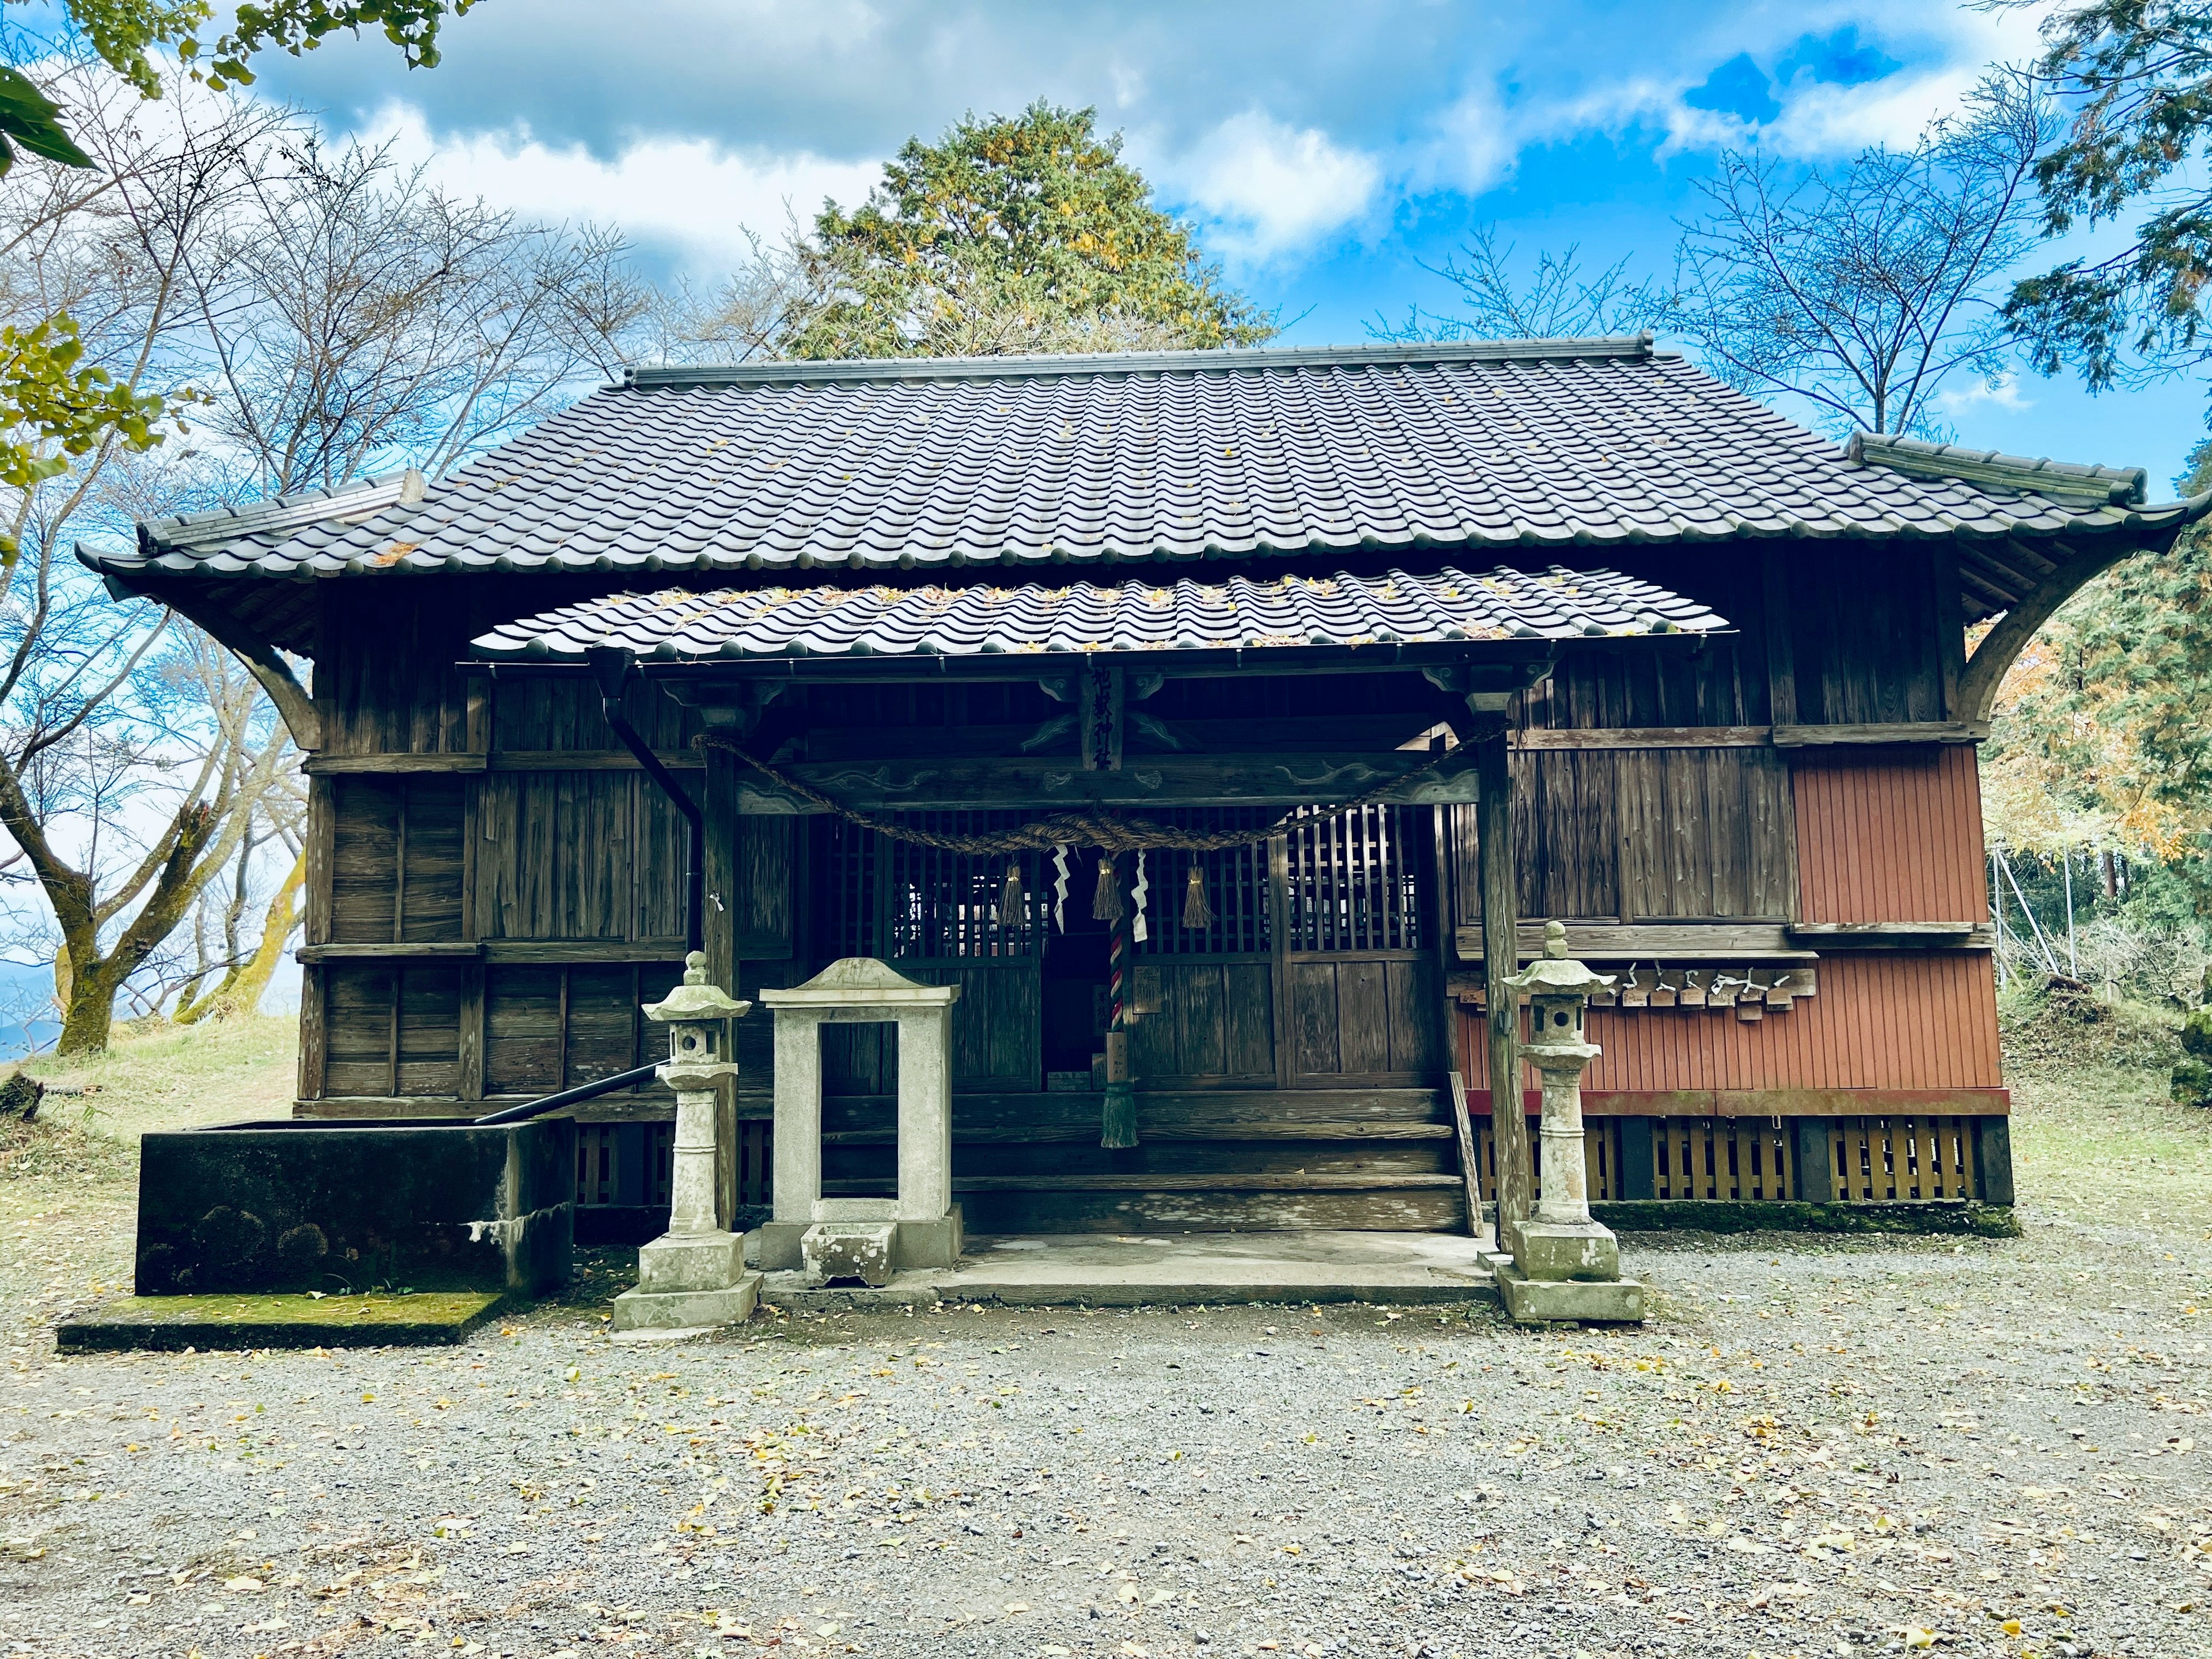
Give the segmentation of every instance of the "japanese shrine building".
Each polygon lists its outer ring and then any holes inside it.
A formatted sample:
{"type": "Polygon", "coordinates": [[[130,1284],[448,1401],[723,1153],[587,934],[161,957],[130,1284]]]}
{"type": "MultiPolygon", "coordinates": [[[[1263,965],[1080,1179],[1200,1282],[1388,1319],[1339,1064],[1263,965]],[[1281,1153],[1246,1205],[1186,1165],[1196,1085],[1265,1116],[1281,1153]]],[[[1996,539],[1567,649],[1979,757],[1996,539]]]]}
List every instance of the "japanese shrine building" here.
{"type": "MultiPolygon", "coordinates": [[[[298,1113],[348,1117],[474,1115],[652,1059],[641,1005],[669,989],[695,926],[717,980],[744,997],[860,955],[963,990],[955,1009],[955,1185],[972,1231],[1464,1225],[1453,1084],[1487,1121],[1489,988],[1552,919],[1620,988],[1590,1016],[1591,1192],[1601,1200],[2011,1200],[1975,758],[1999,677],[2036,626],[2099,569],[2170,541],[2212,501],[2146,505],[2145,475],[1873,438],[1838,446],[1720,384],[1648,338],[639,370],[441,480],[404,476],[141,526],[135,551],[82,555],[113,588],[173,605],[252,665],[304,750],[313,787],[298,1113]],[[1223,848],[1121,854],[1102,905],[1096,849],[1079,840],[994,854],[943,845],[1071,813],[1251,838],[1223,848]],[[1099,1144],[1115,929],[1137,1145],[1099,1144]],[[1480,821],[1498,852],[1486,951],[1480,821]]],[[[893,1164],[884,1027],[828,1033],[828,1191],[877,1192],[893,1164]]],[[[579,1201],[645,1206],[665,1179],[667,1094],[647,1085],[580,1104],[579,1201]]],[[[766,1020],[741,1022],[735,1200],[763,1201],[770,1049],[766,1020]]]]}

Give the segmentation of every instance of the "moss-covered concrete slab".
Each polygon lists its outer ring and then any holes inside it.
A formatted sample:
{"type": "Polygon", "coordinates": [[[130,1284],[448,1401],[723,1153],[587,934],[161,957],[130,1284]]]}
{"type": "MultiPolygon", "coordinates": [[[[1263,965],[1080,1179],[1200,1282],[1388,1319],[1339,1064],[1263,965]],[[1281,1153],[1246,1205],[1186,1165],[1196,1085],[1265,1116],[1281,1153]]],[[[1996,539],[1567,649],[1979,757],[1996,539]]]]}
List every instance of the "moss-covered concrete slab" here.
{"type": "Polygon", "coordinates": [[[1919,1200],[1869,1203],[1686,1200],[1616,1200],[1592,1203],[1593,1217],[1619,1232],[1684,1230],[1725,1233],[1774,1231],[1833,1233],[1922,1233],[2001,1237],[2021,1237],[2021,1227],[2011,1207],[1965,1200],[1919,1200]]]}
{"type": "Polygon", "coordinates": [[[454,1345],[497,1312],[506,1297],[495,1292],[448,1291],[382,1295],[372,1293],[325,1297],[266,1292],[119,1297],[56,1324],[57,1345],[64,1353],[143,1350],[302,1348],[342,1346],[454,1345]]]}

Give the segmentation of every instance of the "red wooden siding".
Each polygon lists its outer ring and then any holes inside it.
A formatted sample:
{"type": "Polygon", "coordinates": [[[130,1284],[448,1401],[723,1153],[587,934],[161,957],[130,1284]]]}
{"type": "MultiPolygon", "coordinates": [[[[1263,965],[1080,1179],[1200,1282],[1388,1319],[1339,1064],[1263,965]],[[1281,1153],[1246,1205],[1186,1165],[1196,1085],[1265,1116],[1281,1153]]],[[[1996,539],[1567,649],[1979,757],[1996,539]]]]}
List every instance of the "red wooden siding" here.
{"type": "Polygon", "coordinates": [[[1933,746],[1905,759],[1892,750],[1865,758],[1825,756],[1800,762],[1794,769],[1794,793],[1803,921],[1822,922],[1987,920],[1983,838],[1976,752],[1964,744],[1933,746]]]}
{"type": "MultiPolygon", "coordinates": [[[[2001,1087],[1992,959],[1984,952],[1873,953],[1824,956],[1819,965],[1819,994],[1756,1022],[1742,1022],[1726,1011],[1591,1009],[1588,1018],[1589,1038],[1606,1050],[1584,1075],[1585,1088],[1594,1091],[1745,1090],[1792,1088],[1934,1089],[2001,1087]]],[[[1463,1076],[1486,1078],[1482,1018],[1463,1008],[1460,1023],[1463,1076]]]]}
{"type": "MultiPolygon", "coordinates": [[[[1830,951],[1818,963],[1818,995],[1750,1023],[1718,1011],[1592,1009],[1589,1036],[1606,1051],[1584,1077],[1590,1091],[1996,1088],[2001,1086],[1993,961],[1985,951],[1830,951]]],[[[1986,921],[1977,757],[1969,745],[1803,758],[1793,769],[1802,918],[1809,921],[1986,921]]],[[[1459,1031],[1465,1076],[1485,1078],[1481,1018],[1462,1009],[1459,1031]]]]}

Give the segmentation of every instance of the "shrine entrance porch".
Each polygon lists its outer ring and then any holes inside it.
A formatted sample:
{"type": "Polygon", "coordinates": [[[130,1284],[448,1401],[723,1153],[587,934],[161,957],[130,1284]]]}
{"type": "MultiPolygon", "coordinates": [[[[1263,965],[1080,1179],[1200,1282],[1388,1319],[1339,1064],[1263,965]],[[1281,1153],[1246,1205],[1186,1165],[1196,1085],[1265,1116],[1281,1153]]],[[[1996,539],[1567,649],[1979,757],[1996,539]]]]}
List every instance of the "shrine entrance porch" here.
{"type": "Polygon", "coordinates": [[[845,1311],[944,1304],[1088,1307],[1270,1303],[1298,1304],[1364,1302],[1393,1306],[1462,1303],[1492,1295],[1492,1278],[1479,1258],[1486,1241],[1459,1234],[1273,1229],[1267,1231],[1163,1234],[1074,1233],[971,1237],[958,1267],[901,1273],[882,1288],[821,1286],[799,1272],[768,1273],[762,1292],[763,1304],[784,1310],[845,1311]]]}

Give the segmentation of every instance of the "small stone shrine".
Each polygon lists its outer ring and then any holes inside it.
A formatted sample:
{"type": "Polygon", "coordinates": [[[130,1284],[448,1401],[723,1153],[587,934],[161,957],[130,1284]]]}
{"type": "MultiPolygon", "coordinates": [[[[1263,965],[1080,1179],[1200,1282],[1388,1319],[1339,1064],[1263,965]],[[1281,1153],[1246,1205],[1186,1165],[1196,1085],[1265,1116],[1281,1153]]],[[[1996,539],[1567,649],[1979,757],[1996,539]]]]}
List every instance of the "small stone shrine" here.
{"type": "Polygon", "coordinates": [[[773,1218],[761,1230],[758,1264],[769,1272],[804,1269],[822,1282],[853,1279],[879,1285],[898,1269],[953,1267],[962,1247],[961,1212],[951,1199],[951,1085],[949,1014],[961,988],[910,981],[878,959],[853,956],[836,961],[804,985],[759,994],[775,1016],[773,1218]],[[825,1199],[822,1194],[822,1025],[825,1023],[888,1023],[896,1026],[897,1195],[892,1199],[825,1199]]]}
{"type": "Polygon", "coordinates": [[[1508,1223],[1499,1243],[1514,1258],[1498,1270],[1498,1285],[1509,1313],[1517,1321],[1640,1322],[1644,1315],[1643,1286],[1620,1277],[1617,1237],[1589,1213],[1581,1097],[1581,1074],[1601,1050],[1584,1037],[1584,1013],[1591,993],[1611,988],[1615,981],[1567,957],[1565,928],[1556,921],[1547,923],[1543,955],[1504,983],[1530,1002],[1530,1034],[1521,1054],[1540,1073],[1540,1191],[1534,1217],[1516,1225],[1508,1223]]]}
{"type": "Polygon", "coordinates": [[[617,1331],[685,1329],[743,1322],[754,1310],[762,1274],[744,1268],[742,1237],[720,1227],[716,1198],[720,1157],[716,1132],[717,1090],[724,1079],[735,1079],[738,1067],[730,1059],[729,1022],[747,1013],[751,1004],[732,1000],[707,980],[705,954],[696,951],[688,954],[684,980],[663,1001],[642,1008],[647,1018],[669,1027],[669,1059],[658,1067],[658,1077],[675,1091],[677,1100],[669,1228],[664,1235],[641,1248],[639,1284],[614,1302],[614,1324],[617,1331]]]}

